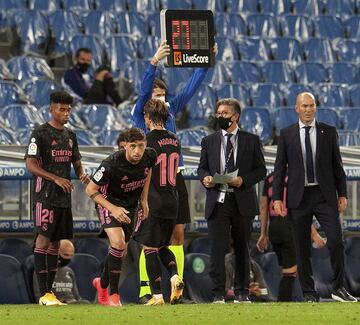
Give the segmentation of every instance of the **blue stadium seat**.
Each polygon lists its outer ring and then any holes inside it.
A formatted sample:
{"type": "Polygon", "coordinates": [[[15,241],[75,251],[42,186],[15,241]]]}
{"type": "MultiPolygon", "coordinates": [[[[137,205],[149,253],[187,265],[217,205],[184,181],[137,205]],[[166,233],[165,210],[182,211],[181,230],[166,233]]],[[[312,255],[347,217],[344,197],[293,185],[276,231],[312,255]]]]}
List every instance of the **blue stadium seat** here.
{"type": "Polygon", "coordinates": [[[315,95],[316,98],[316,92],[315,92],[313,87],[308,84],[293,84],[289,85],[285,85],[281,87],[282,92],[286,107],[287,106],[294,106],[295,108],[296,98],[300,93],[305,92],[309,92],[315,95]]]}
{"type": "Polygon", "coordinates": [[[251,36],[257,36],[265,38],[270,38],[279,36],[279,29],[275,17],[269,14],[252,14],[248,16],[247,17],[248,35],[251,36]]]}
{"type": "Polygon", "coordinates": [[[23,91],[21,87],[20,87],[15,83],[11,81],[0,81],[0,109],[6,106],[7,105],[21,103],[25,103],[29,100],[28,99],[23,91]]]}
{"type": "Polygon", "coordinates": [[[258,8],[257,1],[251,0],[243,0],[239,1],[225,0],[225,6],[228,12],[236,12],[240,13],[245,12],[250,12],[254,13],[259,11],[258,8]]]}
{"type": "Polygon", "coordinates": [[[257,37],[239,37],[234,41],[236,41],[241,60],[254,61],[254,62],[261,61],[266,61],[270,59],[269,49],[264,39],[257,37]]]}
{"type": "Polygon", "coordinates": [[[160,4],[158,0],[127,0],[128,10],[130,11],[134,11],[143,13],[159,11],[160,9],[160,4]]]}
{"type": "Polygon", "coordinates": [[[277,136],[278,134],[279,136],[279,131],[284,128],[298,121],[298,116],[296,112],[294,107],[280,107],[274,111],[272,115],[277,136]]]}
{"type": "Polygon", "coordinates": [[[355,14],[356,8],[355,1],[351,0],[340,0],[342,1],[334,0],[320,0],[318,1],[319,11],[320,13],[335,16],[344,17],[349,16],[355,14]]]}
{"type": "Polygon", "coordinates": [[[349,38],[359,39],[360,37],[360,16],[358,15],[351,17],[344,22],[345,30],[346,28],[346,33],[349,38]]]}
{"type": "Polygon", "coordinates": [[[338,114],[336,110],[334,108],[326,107],[317,107],[316,118],[317,121],[325,123],[333,126],[337,128],[338,130],[341,126],[340,119],[338,114]]]}
{"type": "Polygon", "coordinates": [[[262,68],[262,73],[265,82],[274,83],[290,83],[295,82],[295,75],[289,63],[282,61],[268,61],[270,62],[265,62],[265,63],[262,68]]]}
{"type": "Polygon", "coordinates": [[[10,255],[0,254],[1,275],[0,280],[0,287],[2,288],[0,292],[0,304],[26,304],[30,302],[30,300],[27,292],[23,274],[21,268],[21,266],[18,260],[10,255]]]}
{"type": "Polygon", "coordinates": [[[321,16],[314,18],[315,34],[319,37],[329,38],[344,37],[345,33],[345,30],[340,19],[333,16],[321,16]]]}
{"type": "Polygon", "coordinates": [[[223,12],[219,12],[221,13],[216,13],[214,18],[215,22],[215,31],[218,36],[222,36],[227,37],[234,39],[240,35],[246,35],[246,26],[244,21],[240,14],[236,14],[234,13],[230,14],[223,12]]]}
{"type": "Polygon", "coordinates": [[[111,36],[105,39],[105,49],[108,59],[110,63],[111,71],[114,76],[118,76],[121,70],[124,66],[127,61],[131,61],[136,59],[136,44],[134,38],[130,36],[124,35],[119,35],[115,36],[111,36]]]}
{"type": "Polygon", "coordinates": [[[225,10],[225,0],[192,0],[193,9],[204,10],[212,10],[213,12],[218,11],[222,12],[223,11],[225,10]]]}
{"type": "Polygon", "coordinates": [[[53,92],[61,89],[61,87],[51,80],[31,80],[24,85],[24,89],[30,100],[33,105],[38,108],[49,104],[50,94],[53,92]]]}
{"type": "Polygon", "coordinates": [[[149,34],[149,29],[145,17],[142,13],[138,12],[121,12],[117,14],[116,21],[116,25],[117,33],[126,34],[130,34],[139,37],[143,37],[149,34]]]}
{"type": "Polygon", "coordinates": [[[32,130],[30,129],[21,129],[16,131],[16,141],[21,145],[28,145],[30,137],[32,130]]]}
{"type": "Polygon", "coordinates": [[[100,263],[97,258],[91,255],[87,254],[76,253],[69,264],[69,265],[73,270],[75,274],[76,282],[78,287],[79,293],[81,297],[90,301],[94,300],[96,294],[96,290],[92,285],[92,280],[100,275],[100,263]]]}
{"type": "Polygon", "coordinates": [[[347,130],[338,130],[339,141],[339,145],[342,146],[360,146],[360,132],[353,131],[347,130]]]}
{"type": "Polygon", "coordinates": [[[75,12],[76,12],[86,11],[94,9],[93,6],[93,1],[91,0],[62,0],[63,8],[65,10],[71,10],[75,12]]]}
{"type": "Polygon", "coordinates": [[[41,0],[28,0],[28,3],[29,9],[33,10],[37,10],[42,11],[47,13],[52,12],[56,10],[60,9],[59,1],[57,0],[45,0],[47,1],[41,0]]]}
{"type": "Polygon", "coordinates": [[[359,69],[358,65],[346,62],[338,62],[334,63],[328,68],[329,74],[330,79],[332,83],[339,83],[346,84],[350,85],[355,84],[360,82],[359,69]]]}
{"type": "Polygon", "coordinates": [[[337,38],[333,40],[332,41],[332,46],[338,61],[342,61],[358,63],[360,62],[360,41],[352,39],[337,38]]]}
{"type": "Polygon", "coordinates": [[[259,107],[264,107],[270,110],[272,110],[277,107],[283,106],[283,102],[280,91],[276,84],[269,83],[267,84],[252,84],[251,90],[252,106],[259,107]]]}
{"type": "Polygon", "coordinates": [[[95,35],[86,35],[80,34],[82,35],[74,35],[71,40],[70,43],[70,50],[74,56],[77,50],[84,47],[90,49],[92,53],[92,67],[95,69],[102,65],[104,60],[104,51],[100,38],[95,35]]]}
{"type": "Polygon", "coordinates": [[[225,98],[235,98],[240,101],[242,107],[249,106],[251,105],[251,98],[250,93],[248,88],[241,84],[231,83],[233,84],[227,84],[221,85],[221,87],[216,90],[217,95],[218,99],[225,98]]]}
{"type": "Polygon", "coordinates": [[[300,42],[294,38],[282,37],[280,38],[273,38],[268,41],[268,47],[270,51],[271,55],[271,59],[276,60],[301,62],[303,59],[303,51],[300,42]]]}
{"type": "Polygon", "coordinates": [[[131,100],[127,100],[123,102],[116,108],[120,110],[120,113],[123,123],[127,128],[133,126],[133,119],[131,113],[132,109],[134,106],[134,102],[131,100]]]}
{"type": "Polygon", "coordinates": [[[138,269],[137,261],[134,263],[130,263],[132,264],[127,267],[129,268],[125,279],[120,286],[119,290],[122,304],[123,303],[130,303],[134,304],[138,303],[139,299],[139,295],[140,285],[138,269]]]}
{"type": "Polygon", "coordinates": [[[149,14],[147,19],[147,23],[149,30],[150,35],[154,36],[155,37],[160,37],[161,33],[160,24],[160,17],[159,13],[152,13],[154,14],[149,14]]]}
{"type": "Polygon", "coordinates": [[[294,37],[300,41],[304,41],[314,36],[314,27],[312,19],[309,17],[304,15],[290,14],[285,14],[280,17],[279,21],[281,33],[283,36],[290,37],[294,37]]]}
{"type": "Polygon", "coordinates": [[[160,40],[158,37],[152,36],[146,36],[139,38],[136,40],[137,44],[136,46],[138,50],[138,54],[139,58],[143,59],[150,60],[156,52],[160,44],[160,40]]]}
{"type": "Polygon", "coordinates": [[[313,274],[315,283],[315,287],[321,298],[330,298],[332,290],[332,283],[334,276],[332,269],[328,249],[327,245],[325,247],[317,249],[312,248],[312,262],[313,274]]]}
{"type": "Polygon", "coordinates": [[[319,15],[319,11],[318,4],[317,0],[295,0],[297,1],[292,1],[293,5],[293,9],[294,13],[300,14],[304,14],[310,16],[315,16],[319,15]]]}
{"type": "Polygon", "coordinates": [[[44,55],[46,51],[48,46],[49,36],[49,27],[47,19],[40,11],[33,10],[17,11],[14,17],[16,28],[17,37],[19,37],[20,41],[20,48],[21,54],[27,54],[44,55]]]}
{"type": "Polygon", "coordinates": [[[30,255],[25,259],[21,265],[22,270],[24,277],[26,289],[31,303],[37,303],[37,302],[35,298],[33,285],[34,267],[34,254],[30,255]]]}
{"type": "Polygon", "coordinates": [[[273,15],[277,16],[284,13],[289,13],[291,8],[291,0],[259,0],[260,11],[263,13],[275,14],[273,15]]]}
{"type": "Polygon", "coordinates": [[[85,130],[83,129],[76,129],[74,128],[73,130],[76,134],[78,142],[78,145],[82,146],[83,145],[94,146],[98,145],[96,138],[96,137],[92,131],[85,130]]]}
{"type": "Polygon", "coordinates": [[[360,84],[356,84],[349,87],[349,93],[350,101],[350,105],[356,107],[360,107],[360,84]]]}
{"type": "Polygon", "coordinates": [[[191,9],[192,3],[191,5],[191,0],[174,1],[170,0],[160,0],[160,4],[161,8],[166,9],[191,9]]]}
{"type": "Polygon", "coordinates": [[[210,256],[206,254],[196,253],[185,254],[184,277],[184,281],[186,284],[186,290],[191,300],[192,300],[198,303],[207,303],[212,301],[213,297],[211,289],[212,289],[212,281],[209,275],[210,263],[210,256]]]}
{"type": "Polygon", "coordinates": [[[191,241],[187,247],[186,252],[187,253],[198,253],[210,255],[210,247],[209,238],[207,237],[197,237],[191,241]]]}
{"type": "Polygon", "coordinates": [[[343,85],[335,84],[319,84],[318,87],[320,106],[333,107],[337,109],[341,109],[341,107],[344,107],[349,106],[349,97],[347,87],[343,85]]]}
{"type": "Polygon", "coordinates": [[[49,47],[50,57],[54,58],[59,57],[69,52],[69,45],[70,41],[73,36],[82,32],[82,26],[80,18],[74,13],[69,11],[58,10],[48,16],[51,33],[51,43],[49,47]]]}
{"type": "Polygon", "coordinates": [[[360,237],[346,237],[345,256],[345,266],[346,278],[351,294],[355,296],[360,296],[360,259],[359,255],[360,247],[360,237]]]}
{"type": "Polygon", "coordinates": [[[177,135],[180,141],[182,146],[200,146],[201,144],[202,139],[210,133],[202,126],[198,126],[196,127],[187,129],[183,129],[177,132],[177,135]]]}
{"type": "Polygon", "coordinates": [[[11,145],[20,144],[17,140],[16,135],[11,131],[9,131],[5,129],[6,127],[4,124],[0,123],[0,144],[5,145],[11,145]]]}
{"type": "Polygon", "coordinates": [[[32,249],[28,243],[20,239],[14,238],[6,238],[1,241],[0,242],[0,254],[4,254],[9,255],[15,258],[21,263],[30,255],[33,253],[32,249]]]}
{"type": "Polygon", "coordinates": [[[98,141],[97,141],[100,145],[107,146],[117,146],[117,140],[120,131],[116,130],[105,130],[101,132],[98,137],[98,141]]]}
{"type": "Polygon", "coordinates": [[[9,105],[5,107],[1,110],[1,114],[4,119],[9,125],[11,130],[16,131],[23,129],[33,129],[34,127],[44,123],[44,121],[41,116],[37,111],[35,107],[31,105],[24,105],[12,104],[14,105],[9,105]]]}
{"type": "Polygon", "coordinates": [[[218,60],[225,61],[231,61],[238,60],[240,59],[238,53],[236,43],[231,39],[226,37],[222,37],[216,36],[215,41],[218,45],[218,54],[216,59],[218,60]]]}
{"type": "Polygon", "coordinates": [[[118,12],[125,11],[127,10],[126,6],[127,6],[126,0],[110,0],[112,1],[106,0],[94,0],[95,8],[99,10],[107,11],[112,12],[118,12]]]}
{"type": "Polygon", "coordinates": [[[108,250],[109,246],[102,240],[98,238],[84,238],[75,242],[75,249],[76,253],[90,254],[97,258],[99,262],[102,262],[108,254],[108,250]]]}
{"type": "Polygon", "coordinates": [[[312,62],[333,62],[335,61],[335,57],[332,49],[331,44],[329,39],[321,38],[312,38],[305,42],[303,46],[305,57],[306,60],[312,62]]]}
{"type": "Polygon", "coordinates": [[[227,64],[223,63],[225,62],[217,61],[215,66],[207,72],[207,74],[204,80],[204,83],[207,83],[211,85],[216,86],[220,84],[223,84],[232,82],[232,78],[229,76],[232,76],[232,72],[228,71],[227,64]]]}
{"type": "Polygon", "coordinates": [[[231,78],[231,82],[239,83],[246,82],[253,83],[257,83],[262,82],[262,76],[260,71],[257,65],[253,63],[249,62],[241,61],[235,61],[233,62],[228,62],[227,61],[226,66],[228,70],[228,74],[231,78]]]}
{"type": "Polygon", "coordinates": [[[269,144],[272,139],[272,126],[269,109],[265,108],[253,107],[250,107],[243,109],[241,113],[241,117],[239,122],[242,129],[251,133],[258,135],[260,139],[263,144],[269,144]]]}
{"type": "Polygon", "coordinates": [[[165,70],[160,73],[162,73],[162,77],[166,83],[167,87],[167,91],[166,94],[168,98],[171,98],[180,92],[185,86],[191,77],[192,73],[191,69],[180,69],[174,73],[175,72],[168,69],[163,69],[165,70]]]}
{"type": "Polygon", "coordinates": [[[344,130],[348,130],[353,131],[360,132],[360,109],[358,108],[348,108],[341,111],[340,110],[340,115],[343,121],[343,126],[344,130]]]}
{"type": "Polygon", "coordinates": [[[4,10],[21,9],[25,9],[26,7],[26,1],[22,0],[0,0],[0,10],[4,10]]]}
{"type": "Polygon", "coordinates": [[[295,70],[296,78],[297,82],[304,84],[314,83],[315,84],[324,82],[328,81],[328,75],[327,71],[321,63],[309,62],[303,62],[297,66],[295,70]]]}
{"type": "Polygon", "coordinates": [[[81,18],[84,30],[85,35],[96,35],[102,37],[107,37],[116,32],[116,28],[114,20],[114,16],[110,13],[105,11],[96,10],[92,10],[83,13],[81,18]]]}
{"type": "Polygon", "coordinates": [[[12,75],[7,67],[6,62],[2,59],[0,59],[0,80],[13,80],[14,78],[14,76],[12,75]]]}

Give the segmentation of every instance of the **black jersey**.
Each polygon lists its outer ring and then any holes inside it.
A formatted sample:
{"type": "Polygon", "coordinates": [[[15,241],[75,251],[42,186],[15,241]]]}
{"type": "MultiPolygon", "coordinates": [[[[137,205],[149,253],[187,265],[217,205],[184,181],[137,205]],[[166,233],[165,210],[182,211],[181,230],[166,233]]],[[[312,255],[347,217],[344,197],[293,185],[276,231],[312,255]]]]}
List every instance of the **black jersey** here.
{"type": "MultiPolygon", "coordinates": [[[[75,133],[66,127],[62,130],[52,127],[48,122],[34,129],[31,135],[29,143],[26,151],[25,158],[36,158],[40,167],[49,172],[60,177],[70,180],[71,164],[76,161],[82,159],[78,147],[77,138],[75,133]]],[[[39,202],[46,203],[50,206],[67,208],[71,207],[71,194],[63,192],[63,189],[51,181],[35,176],[34,202],[39,202]]]]}
{"type": "Polygon", "coordinates": [[[180,142],[174,133],[166,130],[153,130],[147,134],[147,146],[155,149],[157,153],[157,162],[152,171],[152,175],[149,193],[149,208],[151,216],[167,219],[177,219],[178,193],[176,186],[176,179],[179,162],[180,152],[180,142]]]}
{"type": "Polygon", "coordinates": [[[91,179],[97,185],[101,186],[100,191],[106,198],[110,202],[117,206],[121,206],[130,211],[134,210],[137,206],[139,200],[149,172],[156,162],[156,152],[150,148],[146,148],[142,158],[138,164],[131,164],[126,158],[126,154],[125,150],[121,150],[112,154],[103,161],[91,179]]]}

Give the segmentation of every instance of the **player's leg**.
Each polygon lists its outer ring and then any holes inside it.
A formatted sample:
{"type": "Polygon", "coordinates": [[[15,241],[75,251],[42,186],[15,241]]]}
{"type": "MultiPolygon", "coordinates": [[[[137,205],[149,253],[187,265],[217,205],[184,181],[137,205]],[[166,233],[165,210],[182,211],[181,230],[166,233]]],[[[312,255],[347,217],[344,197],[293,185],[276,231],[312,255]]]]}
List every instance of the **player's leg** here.
{"type": "Polygon", "coordinates": [[[47,250],[50,244],[50,239],[41,234],[37,234],[36,236],[34,252],[34,262],[35,272],[38,282],[40,293],[40,297],[44,296],[48,293],[47,282],[47,269],[46,262],[47,254],[47,250]]]}
{"type": "Polygon", "coordinates": [[[56,273],[57,273],[58,258],[60,243],[59,241],[52,241],[54,242],[50,242],[50,244],[47,249],[47,256],[46,260],[47,264],[47,287],[49,292],[53,291],[52,290],[52,287],[56,273]]]}
{"type": "Polygon", "coordinates": [[[173,230],[172,236],[171,239],[171,244],[169,247],[170,251],[171,250],[175,257],[179,276],[183,279],[184,263],[184,246],[183,248],[184,242],[184,224],[176,224],[173,230]]]}
{"type": "Polygon", "coordinates": [[[147,302],[151,297],[151,291],[149,279],[147,271],[146,260],[144,252],[142,248],[139,259],[139,269],[140,285],[139,298],[139,302],[143,304],[147,302]]]}

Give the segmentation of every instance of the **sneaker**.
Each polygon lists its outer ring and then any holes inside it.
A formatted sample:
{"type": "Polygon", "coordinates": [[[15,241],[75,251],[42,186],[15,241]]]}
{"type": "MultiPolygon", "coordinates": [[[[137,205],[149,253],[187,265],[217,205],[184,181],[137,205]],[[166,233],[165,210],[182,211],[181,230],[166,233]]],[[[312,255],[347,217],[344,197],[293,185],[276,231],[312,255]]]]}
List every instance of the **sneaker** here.
{"type": "Polygon", "coordinates": [[[225,304],[225,301],[224,296],[215,296],[213,302],[213,304],[225,304]]]}
{"type": "Polygon", "coordinates": [[[109,296],[107,288],[105,289],[102,288],[100,283],[100,279],[101,278],[97,277],[93,279],[92,283],[96,290],[97,290],[98,296],[98,303],[103,305],[107,305],[108,303],[109,296]]]}
{"type": "Polygon", "coordinates": [[[58,300],[53,292],[49,292],[39,298],[39,305],[47,306],[60,305],[66,305],[58,300]]]}
{"type": "Polygon", "coordinates": [[[331,296],[332,298],[333,299],[340,302],[357,302],[357,299],[348,293],[346,289],[343,287],[340,288],[332,292],[331,296]]]}
{"type": "Polygon", "coordinates": [[[171,279],[171,290],[170,303],[173,304],[177,304],[182,297],[184,287],[184,283],[178,275],[174,275],[171,279]]]}
{"type": "Polygon", "coordinates": [[[145,305],[152,297],[152,295],[150,294],[147,294],[143,295],[143,296],[139,298],[139,304],[145,305]]]}
{"type": "Polygon", "coordinates": [[[122,305],[120,301],[120,295],[115,293],[116,294],[109,295],[108,300],[106,305],[112,307],[121,307],[122,305]]]}
{"type": "Polygon", "coordinates": [[[303,297],[304,302],[314,303],[319,302],[319,297],[317,293],[304,293],[304,299],[303,297]]]}
{"type": "Polygon", "coordinates": [[[152,298],[144,305],[148,306],[163,305],[164,305],[164,301],[162,297],[160,297],[152,296],[152,298]]]}
{"type": "Polygon", "coordinates": [[[233,302],[236,303],[251,303],[251,302],[248,295],[246,294],[241,294],[236,296],[235,297],[235,298],[233,302]]]}

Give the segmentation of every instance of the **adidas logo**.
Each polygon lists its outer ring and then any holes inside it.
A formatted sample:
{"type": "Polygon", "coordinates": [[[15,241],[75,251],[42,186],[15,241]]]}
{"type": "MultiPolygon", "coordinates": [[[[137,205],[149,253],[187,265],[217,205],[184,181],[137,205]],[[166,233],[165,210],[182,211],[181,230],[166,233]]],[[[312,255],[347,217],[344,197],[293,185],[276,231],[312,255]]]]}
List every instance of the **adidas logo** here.
{"type": "Polygon", "coordinates": [[[56,140],[53,140],[51,144],[53,146],[57,145],[58,143],[57,144],[56,140]]]}
{"type": "Polygon", "coordinates": [[[123,176],[121,180],[123,181],[128,180],[128,176],[124,175],[126,176],[123,176]]]}

